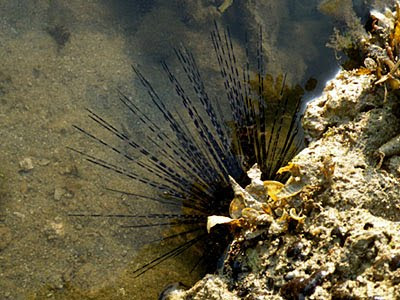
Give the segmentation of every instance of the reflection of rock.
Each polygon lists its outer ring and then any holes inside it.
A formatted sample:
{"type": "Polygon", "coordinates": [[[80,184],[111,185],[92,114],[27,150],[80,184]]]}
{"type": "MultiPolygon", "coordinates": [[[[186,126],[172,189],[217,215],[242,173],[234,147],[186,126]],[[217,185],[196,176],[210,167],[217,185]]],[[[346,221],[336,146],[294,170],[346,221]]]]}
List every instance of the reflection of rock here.
{"type": "Polygon", "coordinates": [[[299,1],[236,1],[229,10],[233,10],[236,6],[236,14],[231,16],[233,22],[241,24],[246,28],[250,35],[250,44],[256,45],[258,37],[259,25],[263,30],[263,48],[264,54],[267,59],[266,70],[276,76],[278,73],[287,73],[289,82],[294,83],[304,82],[311,75],[316,76],[322,70],[313,70],[313,64],[317,61],[323,59],[324,51],[323,47],[328,37],[327,33],[330,32],[329,23],[325,23],[325,26],[321,21],[321,15],[315,14],[315,10],[316,2],[311,1],[306,3],[299,1]]]}
{"type": "MultiPolygon", "coordinates": [[[[371,2],[373,2],[373,4],[374,8],[378,9],[383,10],[388,7],[394,7],[397,0],[376,0],[371,2]]],[[[360,2],[359,0],[358,2],[360,2]]]]}
{"type": "Polygon", "coordinates": [[[298,55],[295,53],[291,53],[291,56],[287,55],[284,49],[280,49],[280,34],[283,24],[288,21],[289,12],[286,1],[272,1],[264,2],[258,1],[255,3],[248,1],[240,2],[240,9],[243,13],[243,18],[241,21],[249,27],[249,31],[252,35],[250,37],[250,44],[256,45],[257,43],[259,28],[257,27],[261,26],[263,30],[263,48],[264,54],[267,59],[266,69],[274,75],[286,72],[293,76],[299,72],[303,74],[305,67],[302,59],[298,60],[297,63],[288,65],[288,61],[284,62],[283,57],[284,55],[286,60],[291,60],[292,57],[298,55]],[[298,69],[294,73],[293,69],[298,69]]]}
{"type": "Polygon", "coordinates": [[[202,56],[207,57],[209,63],[212,46],[209,40],[209,31],[214,20],[223,27],[227,25],[231,27],[233,41],[240,40],[243,44],[245,32],[248,33],[251,57],[256,57],[256,47],[258,39],[259,27],[263,29],[263,54],[267,61],[265,70],[275,76],[282,73],[288,73],[288,82],[293,83],[305,82],[309,76],[319,76],[322,71],[320,65],[316,66],[315,61],[325,61],[329,50],[323,48],[329,37],[330,24],[322,21],[323,16],[316,13],[317,0],[308,3],[288,1],[234,1],[222,14],[216,9],[225,1],[212,1],[196,0],[192,1],[176,0],[173,1],[159,1],[157,5],[143,17],[135,39],[142,50],[157,60],[164,58],[169,52],[164,51],[172,46],[179,45],[182,40],[189,41],[194,41],[190,47],[194,50],[197,59],[202,56]],[[193,30],[188,32],[188,28],[193,30]]]}
{"type": "MultiPolygon", "coordinates": [[[[189,0],[191,1],[183,0],[175,0],[175,11],[179,14],[179,17],[182,22],[189,26],[195,26],[197,31],[201,27],[208,24],[212,24],[213,20],[218,20],[221,15],[217,9],[217,5],[218,1],[214,1],[210,0],[209,1],[199,0],[189,0]]],[[[168,1],[168,7],[171,7],[171,5],[174,1],[168,1]]],[[[165,1],[161,0],[160,5],[167,3],[165,1]]]]}
{"type": "Polygon", "coordinates": [[[165,55],[169,55],[174,54],[168,50],[179,44],[183,37],[183,31],[184,27],[182,23],[177,22],[177,13],[167,8],[159,8],[146,14],[138,28],[135,37],[138,49],[136,53],[140,55],[140,52],[145,52],[145,57],[150,57],[154,59],[154,61],[158,61],[166,59],[165,55]]]}
{"type": "Polygon", "coordinates": [[[217,11],[217,5],[212,1],[192,0],[194,1],[176,0],[166,2],[160,0],[155,7],[144,15],[138,28],[135,37],[135,43],[139,46],[141,51],[145,53],[144,57],[153,57],[156,62],[173,55],[172,48],[177,47],[184,41],[193,41],[192,45],[185,44],[185,46],[190,46],[197,53],[196,49],[207,57],[208,63],[210,62],[210,52],[213,51],[209,35],[214,20],[218,21],[222,15],[217,11]],[[189,27],[193,31],[188,31],[189,27]]]}
{"type": "Polygon", "coordinates": [[[355,17],[355,13],[353,9],[352,1],[350,0],[324,0],[319,4],[318,9],[325,14],[334,17],[338,20],[340,20],[344,22],[350,22],[353,17],[355,17]]]}

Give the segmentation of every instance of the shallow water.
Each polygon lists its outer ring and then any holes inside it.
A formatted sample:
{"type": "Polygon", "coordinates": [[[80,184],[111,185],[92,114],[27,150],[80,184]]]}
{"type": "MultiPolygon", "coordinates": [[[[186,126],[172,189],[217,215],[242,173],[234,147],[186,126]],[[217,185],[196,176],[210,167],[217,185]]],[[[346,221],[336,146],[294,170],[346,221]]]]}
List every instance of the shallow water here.
{"type": "Polygon", "coordinates": [[[196,272],[191,273],[184,254],[137,279],[132,278],[130,270],[158,250],[154,247],[143,247],[144,243],[156,233],[142,230],[121,230],[121,220],[102,218],[81,218],[67,216],[72,212],[115,213],[141,212],[152,208],[147,205],[105,190],[104,186],[135,190],[136,184],[88,163],[81,157],[68,150],[67,146],[84,150],[89,154],[110,155],[73,128],[72,123],[96,132],[85,111],[87,107],[123,126],[133,138],[142,138],[143,130],[118,103],[118,89],[128,95],[151,117],[156,119],[157,115],[133,74],[131,65],[138,66],[170,106],[178,101],[158,63],[165,60],[174,72],[182,76],[172,49],[183,43],[194,53],[210,94],[215,96],[222,92],[222,86],[209,34],[215,19],[221,28],[229,26],[239,60],[244,58],[244,33],[248,31],[250,43],[256,43],[258,26],[263,28],[267,72],[275,75],[287,72],[289,82],[304,84],[310,76],[318,79],[317,90],[321,90],[325,81],[336,71],[337,65],[332,51],[325,47],[332,29],[332,20],[320,14],[316,8],[318,1],[268,1],[248,2],[236,1],[222,14],[216,9],[222,1],[145,0],[108,2],[99,0],[80,1],[4,0],[0,2],[0,189],[0,299],[7,299],[81,299],[85,298],[106,299],[154,299],[160,289],[167,283],[177,281],[190,285],[198,278],[196,272]]]}

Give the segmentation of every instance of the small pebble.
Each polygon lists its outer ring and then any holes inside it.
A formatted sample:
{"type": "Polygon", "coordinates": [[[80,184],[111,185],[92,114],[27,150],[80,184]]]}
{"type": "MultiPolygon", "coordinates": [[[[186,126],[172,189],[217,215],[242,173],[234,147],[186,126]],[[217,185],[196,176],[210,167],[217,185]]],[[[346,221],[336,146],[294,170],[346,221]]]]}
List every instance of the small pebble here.
{"type": "Polygon", "coordinates": [[[47,159],[40,159],[38,163],[40,166],[45,166],[49,165],[51,161],[47,159]]]}
{"type": "Polygon", "coordinates": [[[64,224],[60,222],[56,223],[57,222],[51,222],[44,230],[43,232],[47,238],[48,241],[51,241],[56,240],[64,236],[65,233],[64,224]]]}
{"type": "Polygon", "coordinates": [[[55,187],[54,194],[54,199],[58,201],[61,200],[61,199],[66,192],[67,191],[63,188],[57,187],[56,189],[55,187]]]}
{"type": "Polygon", "coordinates": [[[33,169],[34,168],[32,160],[30,157],[28,157],[23,159],[19,162],[20,170],[20,171],[27,172],[33,169]]]}
{"type": "Polygon", "coordinates": [[[71,165],[69,166],[65,166],[65,168],[60,171],[60,174],[63,175],[71,176],[75,177],[79,177],[79,172],[77,167],[75,166],[77,165],[71,165]]]}

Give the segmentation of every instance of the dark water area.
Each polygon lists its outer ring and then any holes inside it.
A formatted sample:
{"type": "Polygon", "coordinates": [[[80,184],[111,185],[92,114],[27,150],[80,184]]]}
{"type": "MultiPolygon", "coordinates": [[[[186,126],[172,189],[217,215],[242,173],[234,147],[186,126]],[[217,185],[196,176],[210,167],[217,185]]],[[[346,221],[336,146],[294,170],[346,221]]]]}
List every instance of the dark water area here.
{"type": "MultiPolygon", "coordinates": [[[[105,214],[144,214],[148,212],[171,213],[171,208],[107,190],[109,188],[151,195],[156,193],[152,188],[88,163],[85,159],[67,148],[72,147],[94,156],[111,160],[116,164],[124,162],[119,157],[75,129],[72,124],[84,128],[98,137],[106,139],[106,135],[88,116],[87,108],[116,125],[133,140],[144,141],[148,130],[124,108],[118,100],[121,91],[152,120],[162,120],[131,67],[135,66],[145,75],[168,107],[177,114],[183,107],[160,64],[165,61],[173,73],[184,81],[185,75],[179,64],[173,49],[184,46],[193,53],[208,93],[212,99],[224,97],[225,93],[210,35],[216,21],[221,31],[229,28],[239,68],[246,64],[246,34],[252,72],[255,70],[260,27],[263,35],[262,47],[265,63],[265,72],[274,76],[286,74],[289,85],[304,85],[312,77],[317,83],[312,92],[304,94],[306,99],[314,97],[321,92],[326,81],[336,73],[339,66],[332,49],[326,47],[334,25],[341,25],[331,17],[322,14],[318,9],[319,1],[243,1],[235,0],[223,10],[223,0],[163,0],[107,1],[101,0],[77,1],[36,0],[13,1],[1,0],[0,5],[0,299],[154,299],[166,284],[179,281],[191,286],[199,277],[202,270],[201,265],[192,272],[197,250],[192,249],[166,261],[138,278],[134,278],[132,271],[159,254],[166,244],[145,244],[164,235],[164,228],[122,228],[128,223],[121,218],[91,217],[73,217],[70,213],[105,214]]],[[[162,148],[154,148],[148,143],[149,150],[155,155],[162,155],[162,148]]],[[[359,1],[354,5],[363,15],[367,7],[359,1]]],[[[158,124],[163,132],[170,134],[169,126],[158,124]]],[[[223,112],[229,111],[226,102],[221,102],[223,112]]]]}

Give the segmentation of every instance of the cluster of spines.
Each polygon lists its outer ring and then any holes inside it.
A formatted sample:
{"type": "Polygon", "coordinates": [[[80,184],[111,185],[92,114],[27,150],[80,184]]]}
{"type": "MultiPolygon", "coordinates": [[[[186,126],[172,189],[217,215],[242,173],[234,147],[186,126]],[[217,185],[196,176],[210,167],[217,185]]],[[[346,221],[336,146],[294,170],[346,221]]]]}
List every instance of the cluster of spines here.
{"type": "MultiPolygon", "coordinates": [[[[283,79],[277,102],[272,107],[265,96],[265,83],[262,44],[262,32],[260,28],[257,49],[257,90],[252,89],[249,56],[246,37],[246,64],[242,71],[239,70],[229,29],[221,34],[216,24],[211,36],[233,119],[233,129],[228,127],[218,104],[216,109],[207,93],[197,65],[191,52],[185,48],[175,49],[175,53],[200,105],[196,104],[164,61],[162,66],[186,111],[188,119],[192,122],[191,128],[185,125],[184,117],[168,108],[149,82],[137,68],[133,67],[134,72],[147,93],[154,108],[160,112],[173,135],[169,135],[154,121],[150,118],[128,97],[121,93],[119,98],[122,104],[133,117],[146,127],[146,144],[134,141],[125,133],[91,110],[87,109],[90,118],[119,142],[111,143],[77,126],[75,128],[129,163],[130,168],[72,149],[82,155],[90,162],[145,185],[157,192],[157,196],[136,193],[110,188],[108,190],[130,196],[136,199],[155,202],[180,209],[182,213],[108,214],[71,213],[70,216],[81,216],[123,218],[131,220],[134,224],[126,224],[125,228],[144,228],[165,226],[175,228],[170,234],[149,242],[167,241],[178,238],[187,237],[186,241],[132,271],[137,277],[167,259],[178,255],[205,239],[211,239],[206,230],[207,215],[228,213],[229,198],[218,197],[219,190],[229,188],[229,175],[239,180],[244,175],[248,166],[257,162],[266,177],[273,179],[278,168],[287,162],[298,148],[299,121],[300,97],[292,96],[283,79]],[[151,149],[156,149],[162,154],[162,158],[153,154],[151,149]],[[283,118],[289,113],[289,127],[283,118]],[[204,110],[205,115],[199,112],[199,106],[204,110]],[[123,147],[119,143],[125,145],[130,151],[123,147]],[[136,156],[145,158],[138,160],[136,156]]],[[[206,256],[199,260],[209,261],[206,256]]]]}

